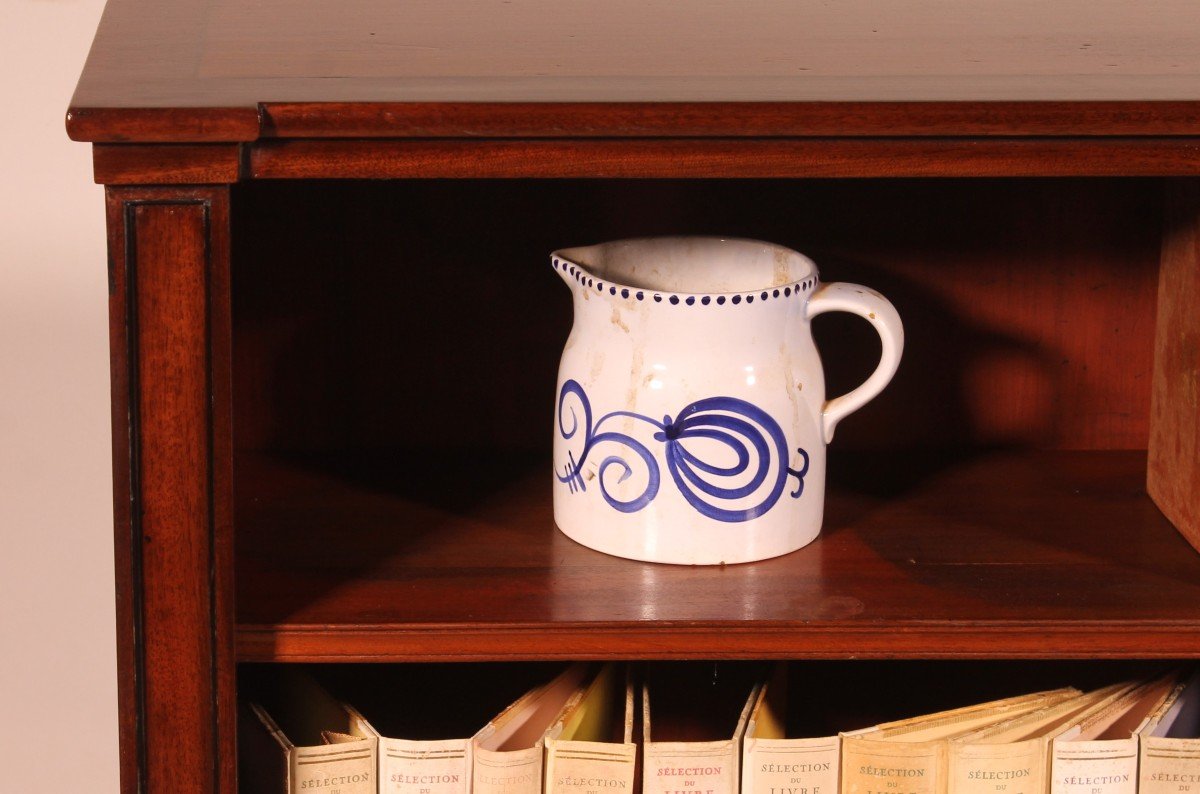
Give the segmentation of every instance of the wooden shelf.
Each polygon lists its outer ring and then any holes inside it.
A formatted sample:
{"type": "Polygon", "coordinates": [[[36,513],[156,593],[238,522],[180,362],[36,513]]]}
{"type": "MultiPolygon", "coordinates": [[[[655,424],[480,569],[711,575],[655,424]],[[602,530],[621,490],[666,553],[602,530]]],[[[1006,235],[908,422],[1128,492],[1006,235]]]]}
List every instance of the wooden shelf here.
{"type": "MultiPolygon", "coordinates": [[[[901,675],[918,692],[944,676],[938,659],[985,659],[1017,676],[1036,665],[1002,665],[1001,659],[1200,658],[1200,554],[1200,461],[1196,400],[1200,235],[1200,35],[1187,2],[1172,0],[1151,14],[1078,0],[999,7],[976,1],[933,13],[856,1],[820,6],[769,1],[730,13],[723,3],[481,1],[464,8],[428,0],[320,3],[110,0],[66,119],[69,136],[93,142],[94,178],[107,186],[121,765],[124,792],[236,791],[237,662],[910,657],[901,675]],[[549,465],[493,450],[546,452],[550,425],[547,393],[570,318],[558,285],[535,264],[557,246],[643,235],[719,233],[770,239],[815,254],[829,277],[872,285],[894,300],[906,323],[905,364],[885,394],[849,422],[830,451],[826,531],[814,545],[780,559],[728,568],[676,568],[613,559],[574,544],[553,527],[549,465]],[[978,452],[932,459],[903,449],[1085,449],[1081,452],[978,452]],[[311,450],[404,447],[409,451],[336,459],[311,450]],[[234,452],[309,449],[307,458],[234,452]],[[924,177],[1039,177],[939,181],[924,177]]],[[[875,342],[830,318],[818,338],[838,340],[826,373],[831,395],[861,380],[875,342]]]]}
{"type": "Polygon", "coordinates": [[[553,527],[546,466],[500,461],[483,481],[460,476],[452,463],[434,467],[447,473],[443,484],[405,475],[403,466],[382,467],[376,458],[348,467],[311,459],[300,463],[247,454],[237,462],[237,658],[251,661],[553,658],[1164,657],[1200,654],[1200,559],[1144,494],[1145,453],[1120,451],[983,454],[941,464],[842,456],[832,449],[833,478],[824,533],[817,542],[791,555],[760,563],[725,567],[667,567],[612,558],[575,544],[553,527]]]}

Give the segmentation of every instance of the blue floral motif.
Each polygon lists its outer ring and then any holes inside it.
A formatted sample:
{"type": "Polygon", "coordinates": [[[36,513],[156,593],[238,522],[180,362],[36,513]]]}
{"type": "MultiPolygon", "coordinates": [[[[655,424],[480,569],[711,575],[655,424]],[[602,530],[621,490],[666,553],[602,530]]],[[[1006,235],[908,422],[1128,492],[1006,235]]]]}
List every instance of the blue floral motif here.
{"type": "Polygon", "coordinates": [[[563,383],[558,400],[558,432],[566,440],[582,432],[583,446],[578,459],[570,452],[561,472],[556,472],[557,479],[568,486],[571,492],[587,491],[582,469],[595,445],[610,441],[628,449],[625,457],[611,453],[600,462],[596,475],[603,498],[612,507],[624,513],[638,512],[652,502],[660,492],[661,478],[659,463],[647,445],[627,434],[601,428],[610,420],[619,417],[633,418],[656,428],[652,439],[663,443],[667,471],[683,498],[702,515],[722,522],[742,522],[761,516],[771,509],[782,495],[789,475],[797,478],[797,488],[789,494],[796,499],[802,494],[810,458],[803,448],[796,449],[804,461],[798,470],[788,467],[788,445],[779,424],[766,412],[745,400],[729,397],[708,397],[685,406],[674,420],[668,415],[661,421],[629,411],[613,411],[593,423],[592,407],[582,386],[573,379],[563,383]],[[619,472],[617,483],[625,481],[635,471],[629,460],[639,461],[646,469],[646,486],[638,496],[624,501],[611,496],[605,485],[605,473],[615,466],[619,472]],[[688,449],[687,440],[708,439],[726,446],[737,460],[731,464],[722,466],[705,461],[688,449]],[[750,508],[730,508],[721,504],[753,495],[766,483],[773,467],[776,473],[765,498],[750,508]],[[569,408],[570,426],[566,423],[565,403],[571,395],[578,399],[582,412],[582,423],[573,406],[569,408]],[[739,486],[726,488],[711,481],[739,477],[739,486]]]}

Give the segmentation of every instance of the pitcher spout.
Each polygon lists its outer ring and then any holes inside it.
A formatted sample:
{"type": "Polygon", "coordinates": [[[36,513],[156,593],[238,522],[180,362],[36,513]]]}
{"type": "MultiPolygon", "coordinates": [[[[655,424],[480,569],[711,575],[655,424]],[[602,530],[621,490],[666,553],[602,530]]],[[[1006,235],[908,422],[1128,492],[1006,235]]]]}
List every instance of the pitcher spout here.
{"type": "Polygon", "coordinates": [[[551,262],[554,269],[573,292],[578,288],[586,289],[591,281],[592,285],[596,282],[592,276],[580,263],[579,252],[586,249],[569,249],[554,252],[551,256],[551,262]]]}
{"type": "Polygon", "coordinates": [[[573,265],[565,260],[561,259],[557,255],[553,255],[551,259],[552,265],[555,271],[562,279],[566,283],[569,288],[573,290],[576,283],[576,278],[573,265]]]}

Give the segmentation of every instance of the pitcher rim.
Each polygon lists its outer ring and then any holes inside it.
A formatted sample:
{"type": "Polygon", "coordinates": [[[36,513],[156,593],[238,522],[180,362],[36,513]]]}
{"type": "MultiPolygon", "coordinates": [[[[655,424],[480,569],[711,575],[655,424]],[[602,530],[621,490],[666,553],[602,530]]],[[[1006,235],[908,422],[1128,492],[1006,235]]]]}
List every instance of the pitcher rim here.
{"type": "Polygon", "coordinates": [[[573,279],[581,288],[593,290],[600,295],[624,300],[662,302],[672,305],[735,305],[786,299],[812,293],[820,284],[817,266],[811,258],[786,246],[751,238],[704,235],[669,235],[626,238],[590,245],[561,248],[550,253],[552,268],[573,279]],[[587,266],[564,253],[635,243],[663,242],[670,240],[689,240],[752,245],[786,253],[808,264],[809,273],[802,278],[750,289],[722,291],[718,290],[702,291],[658,290],[645,287],[635,287],[610,279],[603,279],[587,266]]]}

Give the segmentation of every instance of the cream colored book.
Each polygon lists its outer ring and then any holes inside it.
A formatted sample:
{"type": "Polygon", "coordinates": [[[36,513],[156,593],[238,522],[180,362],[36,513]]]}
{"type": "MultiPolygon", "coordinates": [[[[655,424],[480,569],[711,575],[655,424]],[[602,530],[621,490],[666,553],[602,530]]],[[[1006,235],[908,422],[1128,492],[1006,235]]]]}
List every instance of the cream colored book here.
{"type": "Polygon", "coordinates": [[[1200,670],[1179,686],[1139,732],[1139,794],[1197,794],[1200,790],[1200,670]]]}
{"type": "Polygon", "coordinates": [[[473,794],[541,794],[543,785],[543,756],[546,733],[556,722],[563,710],[586,684],[592,673],[589,665],[576,663],[546,685],[529,692],[514,702],[473,737],[471,745],[473,760],[473,794]]]}
{"type": "Polygon", "coordinates": [[[949,740],[947,787],[949,794],[1045,794],[1049,784],[1049,749],[1054,737],[1086,718],[1090,711],[1102,708],[1133,687],[1132,683],[1121,683],[1079,695],[971,732],[949,740]]]}
{"type": "Polygon", "coordinates": [[[545,794],[631,794],[635,783],[636,747],[633,737],[634,713],[634,692],[628,665],[604,665],[591,682],[570,701],[545,736],[545,794]]]}
{"type": "Polygon", "coordinates": [[[789,735],[787,728],[787,679],[784,665],[777,665],[770,678],[760,690],[748,720],[743,743],[741,771],[742,779],[741,794],[838,794],[840,739],[838,735],[815,736],[789,735]]]}
{"type": "Polygon", "coordinates": [[[378,737],[378,776],[380,794],[470,794],[472,769],[472,737],[514,699],[546,681],[548,675],[543,669],[520,665],[493,666],[416,664],[390,669],[386,676],[355,671],[353,675],[330,679],[330,687],[348,703],[347,709],[360,733],[378,737]]]}
{"type": "Polygon", "coordinates": [[[761,667],[731,664],[671,665],[650,665],[642,689],[643,749],[643,794],[738,794],[741,741],[761,684],[761,667]]]}
{"type": "Polygon", "coordinates": [[[338,791],[342,794],[377,794],[377,742],[375,737],[361,732],[344,706],[307,675],[288,666],[279,666],[251,686],[251,699],[242,703],[239,731],[239,790],[280,794],[300,794],[315,791],[338,791]]]}
{"type": "Polygon", "coordinates": [[[1078,696],[1079,692],[1071,687],[1008,698],[883,724],[856,731],[842,733],[841,790],[843,794],[942,794],[947,788],[949,740],[986,726],[1078,696]]]}
{"type": "Polygon", "coordinates": [[[1171,694],[1177,683],[1177,675],[1172,674],[1138,686],[1125,693],[1101,709],[1095,710],[1084,719],[1055,738],[1052,744],[1051,777],[1051,794],[1136,794],[1138,778],[1138,729],[1147,725],[1147,720],[1171,694]]]}

